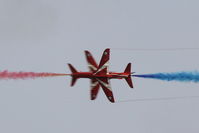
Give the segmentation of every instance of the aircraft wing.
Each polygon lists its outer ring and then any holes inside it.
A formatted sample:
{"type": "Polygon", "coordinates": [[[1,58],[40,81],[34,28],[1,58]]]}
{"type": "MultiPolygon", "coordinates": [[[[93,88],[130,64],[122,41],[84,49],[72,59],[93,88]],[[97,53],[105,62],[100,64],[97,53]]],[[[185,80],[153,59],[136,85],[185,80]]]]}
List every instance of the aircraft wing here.
{"type": "Polygon", "coordinates": [[[91,100],[95,100],[99,91],[99,86],[100,88],[99,82],[95,79],[91,79],[91,87],[90,94],[91,100]]]}
{"type": "Polygon", "coordinates": [[[102,75],[107,74],[109,65],[110,50],[111,49],[106,49],[103,53],[99,66],[95,74],[100,75],[102,75]]]}
{"type": "Polygon", "coordinates": [[[110,84],[110,80],[107,78],[97,78],[97,80],[101,86],[106,96],[110,102],[114,103],[115,102],[112,90],[110,84]]]}
{"type": "Polygon", "coordinates": [[[88,65],[88,67],[91,73],[92,72],[96,72],[98,67],[98,66],[92,55],[89,51],[85,51],[85,54],[88,65]]]}

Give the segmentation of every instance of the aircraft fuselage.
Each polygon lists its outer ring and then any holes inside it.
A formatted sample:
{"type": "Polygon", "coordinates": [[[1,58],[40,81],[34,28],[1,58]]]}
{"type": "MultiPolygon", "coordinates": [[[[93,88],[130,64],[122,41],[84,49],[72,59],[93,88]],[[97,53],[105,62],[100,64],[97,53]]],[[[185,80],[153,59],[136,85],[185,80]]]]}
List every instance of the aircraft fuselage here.
{"type": "Polygon", "coordinates": [[[117,73],[111,72],[103,75],[99,75],[91,72],[77,72],[79,73],[74,73],[70,75],[77,78],[91,78],[89,79],[94,78],[104,78],[115,79],[119,79],[126,78],[130,75],[127,73],[117,73]]]}

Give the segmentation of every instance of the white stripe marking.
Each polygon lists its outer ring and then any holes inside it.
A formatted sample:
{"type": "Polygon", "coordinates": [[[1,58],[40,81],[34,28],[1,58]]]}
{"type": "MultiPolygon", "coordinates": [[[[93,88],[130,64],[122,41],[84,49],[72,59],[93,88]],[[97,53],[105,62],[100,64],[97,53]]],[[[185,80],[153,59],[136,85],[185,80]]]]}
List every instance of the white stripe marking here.
{"type": "Polygon", "coordinates": [[[108,60],[105,64],[104,62],[104,65],[100,68],[99,68],[95,74],[106,68],[107,68],[107,70],[108,72],[109,62],[108,60]]]}
{"type": "Polygon", "coordinates": [[[98,84],[97,80],[96,82],[92,83],[91,82],[91,86],[92,88],[97,86],[98,84]]]}
{"type": "Polygon", "coordinates": [[[104,82],[99,79],[97,79],[100,83],[112,92],[111,86],[110,85],[108,80],[108,84],[104,82]]]}
{"type": "Polygon", "coordinates": [[[88,64],[89,69],[96,71],[98,69],[96,67],[89,63],[88,64]]]}

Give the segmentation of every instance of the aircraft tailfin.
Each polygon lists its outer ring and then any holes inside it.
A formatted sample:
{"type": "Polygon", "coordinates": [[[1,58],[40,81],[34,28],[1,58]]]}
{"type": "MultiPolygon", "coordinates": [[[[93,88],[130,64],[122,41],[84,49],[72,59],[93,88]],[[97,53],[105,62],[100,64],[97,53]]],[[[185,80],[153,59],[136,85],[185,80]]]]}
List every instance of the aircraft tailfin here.
{"type": "Polygon", "coordinates": [[[77,73],[79,72],[70,64],[68,64],[69,67],[72,73],[71,76],[72,76],[71,85],[72,86],[74,86],[78,78],[79,77],[77,77],[72,74],[77,73]]]}
{"type": "Polygon", "coordinates": [[[124,72],[125,74],[126,72],[129,76],[125,78],[126,82],[128,83],[129,87],[133,88],[133,85],[131,77],[131,63],[129,63],[126,68],[124,72]]]}

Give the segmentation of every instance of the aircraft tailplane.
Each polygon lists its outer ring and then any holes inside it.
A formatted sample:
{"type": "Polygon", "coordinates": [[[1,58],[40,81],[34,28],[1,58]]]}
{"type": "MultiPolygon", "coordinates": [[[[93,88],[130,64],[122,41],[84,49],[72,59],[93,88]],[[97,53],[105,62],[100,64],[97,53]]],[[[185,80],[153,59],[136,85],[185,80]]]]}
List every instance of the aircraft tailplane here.
{"type": "Polygon", "coordinates": [[[126,68],[124,72],[125,73],[129,74],[129,76],[125,78],[126,82],[128,83],[129,87],[133,88],[133,85],[131,77],[131,63],[129,63],[126,68]]]}
{"type": "Polygon", "coordinates": [[[68,64],[69,67],[72,73],[77,73],[78,71],[70,64],[68,64]]]}
{"type": "MultiPolygon", "coordinates": [[[[72,76],[71,85],[72,86],[74,86],[78,78],[79,77],[77,77],[73,75],[70,76],[72,76]]],[[[77,73],[79,72],[70,64],[68,64],[69,67],[72,73],[72,74],[77,73]]]]}

